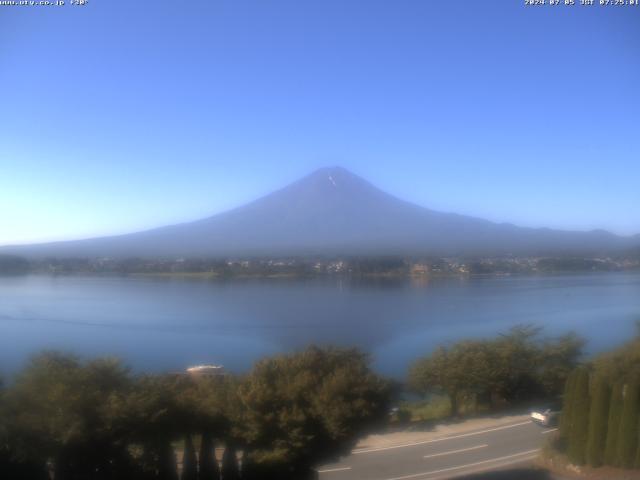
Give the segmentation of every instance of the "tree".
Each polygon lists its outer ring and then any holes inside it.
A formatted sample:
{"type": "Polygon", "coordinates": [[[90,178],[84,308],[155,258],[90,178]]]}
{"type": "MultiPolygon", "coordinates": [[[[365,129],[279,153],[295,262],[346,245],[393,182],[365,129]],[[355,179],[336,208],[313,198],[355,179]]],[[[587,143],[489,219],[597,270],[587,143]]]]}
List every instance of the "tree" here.
{"type": "Polygon", "coordinates": [[[563,406],[560,418],[559,435],[562,440],[567,444],[570,435],[572,422],[575,393],[575,388],[577,375],[577,371],[573,371],[566,380],[563,398],[563,406]]]}
{"type": "Polygon", "coordinates": [[[605,444],[607,435],[607,423],[609,412],[609,403],[611,396],[611,390],[607,380],[601,376],[597,376],[594,381],[594,385],[592,391],[592,400],[589,418],[588,441],[587,440],[586,460],[589,465],[597,467],[603,464],[605,449],[605,444]]]}
{"type": "Polygon", "coordinates": [[[162,441],[158,443],[156,452],[157,456],[157,480],[178,480],[177,465],[176,463],[175,452],[171,442],[167,441],[162,441]]]}
{"type": "Polygon", "coordinates": [[[188,395],[191,379],[175,375],[146,375],[137,378],[133,390],[127,398],[123,410],[125,411],[128,436],[130,442],[142,446],[144,453],[141,462],[145,471],[161,480],[177,480],[178,476],[175,454],[172,442],[179,439],[191,430],[194,420],[194,413],[192,409],[193,396],[188,395]]]}
{"type": "Polygon", "coordinates": [[[609,406],[607,435],[605,444],[604,463],[608,465],[616,465],[617,459],[617,451],[620,422],[623,406],[623,395],[624,383],[619,381],[614,384],[611,390],[611,396],[609,406]]]}
{"type": "Polygon", "coordinates": [[[585,458],[588,432],[589,410],[590,406],[589,389],[589,371],[584,367],[580,367],[577,371],[572,402],[571,424],[568,442],[568,457],[574,464],[581,465],[585,463],[585,458]]]}
{"type": "Polygon", "coordinates": [[[239,470],[238,466],[237,453],[235,448],[232,444],[228,444],[225,448],[223,455],[222,462],[222,480],[239,480],[240,478],[239,470]]]}
{"type": "Polygon", "coordinates": [[[244,412],[242,420],[242,438],[245,448],[250,450],[252,459],[263,466],[286,466],[289,475],[293,478],[305,478],[314,466],[351,450],[360,434],[371,425],[386,418],[389,404],[389,390],[387,384],[369,369],[367,356],[354,349],[344,349],[311,347],[299,353],[274,357],[258,362],[243,382],[239,390],[239,398],[244,412]]]}
{"type": "Polygon", "coordinates": [[[196,453],[191,436],[188,433],[185,437],[183,458],[182,465],[182,471],[181,480],[198,480],[198,462],[196,453]]]}
{"type": "Polygon", "coordinates": [[[439,347],[430,355],[415,362],[409,373],[409,383],[416,390],[424,393],[433,392],[443,392],[451,399],[453,416],[460,413],[459,399],[467,400],[488,399],[492,406],[499,402],[513,404],[541,397],[555,397],[560,394],[570,372],[574,369],[581,354],[583,341],[573,333],[554,339],[540,339],[540,328],[525,325],[515,327],[495,339],[458,342],[449,347],[439,347]]]}
{"type": "Polygon", "coordinates": [[[454,344],[451,348],[439,347],[429,356],[418,360],[412,367],[409,373],[409,384],[416,390],[423,393],[436,392],[443,392],[449,397],[451,405],[451,414],[455,416],[460,415],[460,405],[459,400],[485,394],[489,391],[492,382],[490,376],[491,361],[489,355],[489,351],[485,343],[481,341],[465,341],[454,344]]]}
{"type": "Polygon", "coordinates": [[[554,397],[560,394],[563,390],[566,380],[571,372],[577,367],[585,343],[584,339],[574,333],[570,333],[554,339],[548,339],[542,343],[538,357],[538,361],[539,369],[537,373],[537,377],[544,393],[548,397],[554,397]]]}
{"type": "Polygon", "coordinates": [[[493,372],[492,390],[507,402],[512,404],[525,400],[530,400],[542,394],[542,389],[539,383],[538,367],[541,363],[540,347],[537,342],[541,329],[530,325],[521,325],[511,328],[508,333],[501,335],[495,340],[491,342],[490,350],[496,353],[492,368],[493,372]]]}
{"type": "Polygon", "coordinates": [[[621,380],[625,382],[630,382],[640,376],[640,321],[638,324],[638,330],[635,337],[630,341],[619,348],[601,355],[595,359],[594,364],[596,372],[614,381],[621,380]]]}
{"type": "Polygon", "coordinates": [[[0,379],[0,478],[5,478],[15,480],[49,480],[49,476],[45,469],[44,461],[41,459],[32,460],[34,459],[25,458],[16,450],[10,430],[10,421],[7,413],[6,392],[0,379]]]}
{"type": "Polygon", "coordinates": [[[632,468],[634,465],[636,450],[638,443],[638,429],[640,393],[640,384],[638,379],[633,379],[626,387],[624,393],[624,402],[620,421],[617,450],[617,464],[624,468],[632,468]]]}
{"type": "Polygon", "coordinates": [[[126,395],[130,385],[128,370],[114,359],[99,359],[83,364],[75,357],[55,352],[46,352],[31,359],[27,367],[17,378],[15,383],[7,395],[6,406],[13,446],[20,456],[39,462],[53,461],[56,479],[79,478],[93,479],[112,475],[123,479],[132,477],[131,459],[125,444],[125,434],[115,408],[126,395]]]}
{"type": "Polygon", "coordinates": [[[206,430],[202,435],[199,462],[199,480],[220,480],[220,472],[217,460],[215,456],[215,448],[212,435],[206,430]]]}

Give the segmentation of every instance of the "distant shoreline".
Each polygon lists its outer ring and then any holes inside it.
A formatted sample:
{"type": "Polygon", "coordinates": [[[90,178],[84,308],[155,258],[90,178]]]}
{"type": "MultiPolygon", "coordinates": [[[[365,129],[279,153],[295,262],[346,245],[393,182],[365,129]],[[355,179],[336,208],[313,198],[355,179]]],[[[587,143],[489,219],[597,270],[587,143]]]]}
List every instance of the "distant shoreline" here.
{"type": "Polygon", "coordinates": [[[59,275],[77,274],[100,275],[123,275],[164,278],[220,279],[285,278],[324,278],[413,279],[417,281],[426,281],[435,278],[495,277],[521,275],[578,274],[606,272],[640,271],[640,252],[636,255],[613,257],[585,257],[577,255],[543,256],[431,257],[391,256],[316,257],[230,258],[72,258],[30,259],[0,255],[0,273],[17,274],[37,273],[59,275]]]}
{"type": "Polygon", "coordinates": [[[516,278],[535,277],[548,277],[572,275],[636,274],[640,273],[640,269],[628,269],[630,270],[606,271],[586,271],[574,270],[539,272],[495,273],[438,273],[426,275],[416,275],[400,273],[338,274],[309,274],[281,273],[263,274],[253,273],[224,275],[214,272],[53,272],[35,271],[19,273],[0,273],[0,277],[21,277],[33,275],[51,277],[92,277],[121,278],[125,277],[136,278],[213,281],[278,280],[305,280],[326,279],[357,280],[361,279],[372,280],[390,280],[397,281],[404,280],[417,282],[424,281],[448,279],[471,279],[512,277],[516,278]]]}

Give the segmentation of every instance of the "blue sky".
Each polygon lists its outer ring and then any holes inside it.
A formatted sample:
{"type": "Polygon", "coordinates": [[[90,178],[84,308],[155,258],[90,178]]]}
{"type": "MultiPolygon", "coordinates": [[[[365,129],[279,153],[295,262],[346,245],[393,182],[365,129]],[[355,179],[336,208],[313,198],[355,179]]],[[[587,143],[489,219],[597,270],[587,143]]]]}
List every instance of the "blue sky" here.
{"type": "Polygon", "coordinates": [[[581,229],[604,228],[623,234],[640,233],[640,7],[525,7],[521,1],[487,2],[368,1],[155,1],[91,0],[86,7],[0,7],[0,111],[4,120],[0,132],[0,244],[75,238],[132,231],[202,217],[249,201],[324,165],[342,165],[396,195],[429,207],[525,225],[581,229]]]}

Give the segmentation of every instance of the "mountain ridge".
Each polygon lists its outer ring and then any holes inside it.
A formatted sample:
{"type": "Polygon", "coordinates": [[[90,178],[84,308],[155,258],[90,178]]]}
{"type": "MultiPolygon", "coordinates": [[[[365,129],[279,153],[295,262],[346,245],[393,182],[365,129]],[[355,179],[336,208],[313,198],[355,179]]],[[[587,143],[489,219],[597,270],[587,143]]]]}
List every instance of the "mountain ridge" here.
{"type": "Polygon", "coordinates": [[[248,203],[224,212],[201,219],[122,235],[38,244],[0,247],[0,253],[11,253],[29,257],[180,257],[255,256],[346,254],[477,255],[532,254],[591,254],[611,252],[640,246],[640,236],[622,237],[603,230],[574,231],[521,227],[508,223],[497,223],[475,217],[435,211],[398,198],[383,191],[366,180],[341,167],[323,167],[284,187],[248,203]]]}

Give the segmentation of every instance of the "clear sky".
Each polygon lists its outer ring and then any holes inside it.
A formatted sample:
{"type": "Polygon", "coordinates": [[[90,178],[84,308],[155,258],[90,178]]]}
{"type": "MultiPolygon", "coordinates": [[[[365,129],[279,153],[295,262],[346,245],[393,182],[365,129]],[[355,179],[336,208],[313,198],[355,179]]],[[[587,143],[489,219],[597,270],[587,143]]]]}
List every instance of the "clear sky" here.
{"type": "Polygon", "coordinates": [[[85,7],[0,7],[0,244],[74,238],[131,231],[198,218],[242,204],[325,165],[343,165],[392,194],[429,207],[525,225],[580,229],[603,228],[623,234],[640,233],[640,7],[524,7],[524,1],[326,0],[192,0],[90,0],[85,7]]]}

